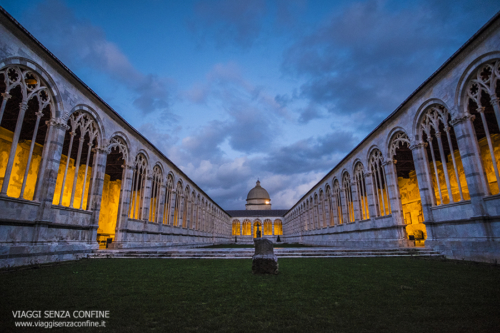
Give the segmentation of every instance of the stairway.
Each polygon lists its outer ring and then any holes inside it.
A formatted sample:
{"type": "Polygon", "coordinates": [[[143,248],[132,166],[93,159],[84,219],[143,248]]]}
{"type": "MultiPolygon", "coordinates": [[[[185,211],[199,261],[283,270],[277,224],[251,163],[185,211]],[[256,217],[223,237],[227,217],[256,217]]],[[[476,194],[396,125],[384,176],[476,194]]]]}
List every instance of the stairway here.
{"type": "MultiPolygon", "coordinates": [[[[160,258],[183,259],[250,259],[254,253],[254,248],[221,248],[217,249],[203,248],[193,248],[189,249],[173,248],[168,249],[162,248],[160,249],[132,249],[110,250],[101,250],[89,256],[92,258],[160,258]]],[[[328,258],[363,257],[442,257],[440,253],[431,249],[421,248],[374,249],[346,249],[327,247],[295,248],[282,248],[276,247],[274,251],[278,258],[328,258]]]]}

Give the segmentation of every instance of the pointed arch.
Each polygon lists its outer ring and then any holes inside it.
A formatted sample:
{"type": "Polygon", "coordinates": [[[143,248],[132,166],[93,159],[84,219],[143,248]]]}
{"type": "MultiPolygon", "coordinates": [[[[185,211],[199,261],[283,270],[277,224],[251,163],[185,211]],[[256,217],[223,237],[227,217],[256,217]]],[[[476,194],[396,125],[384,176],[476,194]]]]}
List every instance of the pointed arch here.
{"type": "Polygon", "coordinates": [[[383,166],[384,162],[384,158],[382,153],[377,147],[373,147],[370,152],[368,159],[369,163],[369,170],[371,179],[372,187],[372,192],[375,208],[375,216],[384,216],[390,214],[391,211],[390,206],[389,195],[385,170],[383,166]]]}
{"type": "Polygon", "coordinates": [[[369,219],[368,195],[367,190],[365,179],[365,170],[363,165],[361,161],[358,159],[354,166],[354,170],[353,175],[355,183],[356,189],[356,203],[358,207],[359,215],[361,220],[365,220],[369,219]]]}
{"type": "Polygon", "coordinates": [[[129,218],[139,220],[144,218],[145,199],[146,195],[145,191],[146,189],[146,183],[148,175],[148,161],[145,155],[139,152],[136,157],[135,161],[133,165],[132,184],[130,196],[129,218]]]}
{"type": "Polygon", "coordinates": [[[97,150],[92,148],[99,148],[102,142],[101,133],[96,120],[91,113],[81,108],[74,110],[68,117],[66,124],[69,130],[65,133],[62,152],[53,200],[53,204],[78,209],[86,210],[88,206],[90,189],[92,187],[96,177],[95,173],[97,150]]]}
{"type": "Polygon", "coordinates": [[[163,215],[163,224],[168,225],[172,224],[171,213],[173,211],[172,207],[172,203],[174,180],[174,175],[171,171],[167,174],[166,181],[166,185],[164,198],[163,215]]]}
{"type": "Polygon", "coordinates": [[[149,212],[149,222],[159,223],[160,203],[161,190],[163,185],[163,171],[160,163],[156,163],[153,168],[151,174],[151,183],[149,201],[150,199],[149,212]]]}
{"type": "Polygon", "coordinates": [[[11,58],[6,61],[8,65],[3,62],[0,71],[0,130],[2,134],[0,141],[0,156],[6,156],[5,160],[0,163],[0,173],[1,195],[28,200],[34,200],[39,188],[40,174],[44,168],[42,164],[47,160],[46,138],[50,133],[48,125],[64,127],[64,120],[55,118],[62,115],[56,112],[57,92],[50,86],[49,77],[43,73],[42,68],[31,62],[21,62],[19,58],[11,58]]]}

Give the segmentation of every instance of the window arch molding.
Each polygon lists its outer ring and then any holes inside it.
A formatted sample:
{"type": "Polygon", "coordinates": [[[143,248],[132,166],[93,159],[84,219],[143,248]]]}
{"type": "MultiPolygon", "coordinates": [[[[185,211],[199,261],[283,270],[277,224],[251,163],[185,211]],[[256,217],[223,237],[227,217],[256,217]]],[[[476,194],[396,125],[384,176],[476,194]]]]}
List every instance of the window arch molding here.
{"type": "Polygon", "coordinates": [[[422,140],[421,130],[420,126],[429,108],[433,106],[441,106],[445,108],[450,116],[450,122],[454,119],[450,111],[450,107],[444,102],[440,99],[436,98],[431,98],[422,103],[418,109],[415,116],[413,120],[412,129],[412,133],[415,140],[417,142],[422,140]]]}
{"type": "Polygon", "coordinates": [[[64,113],[64,108],[63,101],[59,92],[58,87],[53,79],[44,68],[37,63],[29,59],[21,57],[12,57],[2,60],[2,65],[0,70],[3,70],[8,67],[22,67],[27,70],[36,74],[44,80],[51,95],[53,103],[53,109],[51,110],[52,114],[52,118],[59,118],[63,117],[64,113]]]}
{"type": "Polygon", "coordinates": [[[375,216],[383,216],[391,214],[390,204],[386,172],[383,165],[386,160],[381,150],[376,146],[372,146],[369,152],[367,168],[368,172],[371,173],[372,193],[375,212],[375,216]]]}
{"type": "Polygon", "coordinates": [[[147,194],[146,191],[147,179],[151,174],[149,166],[149,161],[146,155],[145,156],[141,150],[136,156],[133,164],[132,185],[130,193],[130,197],[129,202],[130,202],[129,211],[129,218],[139,220],[143,219],[144,217],[145,199],[147,194]]]}
{"type": "Polygon", "coordinates": [[[365,163],[361,161],[361,160],[359,157],[355,159],[352,163],[351,167],[350,174],[354,175],[356,171],[357,165],[360,164],[364,167],[365,163]]]}
{"type": "Polygon", "coordinates": [[[347,210],[347,221],[350,222],[355,222],[354,204],[354,200],[352,190],[353,177],[351,176],[346,168],[342,172],[342,181],[341,186],[344,193],[345,202],[344,203],[347,210]]]}
{"type": "Polygon", "coordinates": [[[158,161],[153,164],[151,169],[148,172],[151,177],[151,182],[149,196],[150,201],[149,206],[149,221],[156,223],[162,222],[159,220],[161,201],[161,193],[162,189],[165,185],[164,180],[164,171],[162,165],[158,161]]]}
{"type": "Polygon", "coordinates": [[[474,173],[469,173],[473,178],[478,172],[479,174],[477,182],[481,183],[483,192],[487,195],[500,193],[500,160],[498,149],[500,143],[499,139],[500,119],[500,93],[498,90],[500,83],[500,52],[492,52],[476,59],[464,74],[459,85],[458,100],[458,113],[457,120],[461,120],[469,118],[469,126],[472,125],[471,131],[474,133],[475,138],[470,138],[474,141],[473,148],[474,153],[477,157],[476,164],[481,170],[474,173]]]}
{"type": "Polygon", "coordinates": [[[45,167],[47,166],[49,146],[47,139],[51,132],[52,124],[61,129],[67,128],[65,115],[62,111],[62,104],[56,87],[52,79],[42,68],[35,63],[23,58],[10,58],[2,62],[0,72],[3,79],[1,92],[2,100],[0,110],[0,125],[11,133],[10,145],[2,145],[2,150],[7,151],[7,158],[4,165],[3,178],[0,191],[2,195],[21,199],[38,201],[43,180],[45,167]],[[21,155],[27,158],[21,162],[15,162],[21,155]],[[23,142],[30,142],[27,146],[23,147],[23,142]]]}
{"type": "Polygon", "coordinates": [[[454,154],[459,151],[458,142],[452,140],[455,136],[454,128],[451,124],[451,114],[445,104],[438,101],[433,104],[432,100],[422,105],[425,106],[417,118],[417,127],[415,135],[416,141],[424,143],[425,150],[427,161],[425,170],[427,179],[434,189],[432,201],[433,205],[440,205],[464,200],[463,192],[468,192],[466,179],[460,180],[460,175],[465,173],[459,168],[462,164],[460,153],[454,154]],[[451,159],[446,158],[450,155],[451,159]],[[454,188],[456,193],[452,192],[454,188]]]}
{"type": "Polygon", "coordinates": [[[116,148],[123,154],[123,158],[126,164],[129,165],[131,164],[130,157],[130,142],[127,136],[123,132],[117,131],[119,132],[115,132],[111,135],[109,140],[104,140],[103,143],[105,145],[108,155],[112,149],[116,148]]]}
{"type": "Polygon", "coordinates": [[[99,114],[98,112],[97,112],[91,107],[85,104],[79,104],[75,106],[74,106],[71,111],[67,114],[65,114],[66,119],[76,112],[84,112],[89,114],[93,117],[94,121],[99,133],[98,140],[98,147],[103,147],[105,143],[106,134],[102,119],[99,114]]]}
{"type": "Polygon", "coordinates": [[[151,159],[148,153],[145,149],[141,148],[135,153],[135,155],[136,157],[140,155],[143,155],[148,166],[151,166],[151,169],[147,169],[149,173],[152,169],[152,165],[150,163],[151,159]]]}
{"type": "Polygon", "coordinates": [[[97,149],[102,148],[102,137],[98,123],[93,114],[82,108],[78,108],[70,114],[65,114],[66,123],[67,129],[64,135],[64,139],[58,173],[56,180],[56,187],[53,199],[53,204],[83,210],[87,210],[90,202],[89,192],[96,178],[97,149]],[[81,198],[77,199],[77,194],[81,198]]]}
{"type": "Polygon", "coordinates": [[[500,51],[494,51],[482,55],[477,58],[470,63],[468,67],[464,70],[462,75],[459,80],[456,90],[455,99],[455,105],[457,106],[459,114],[465,113],[467,109],[468,101],[468,85],[472,78],[482,66],[488,63],[493,61],[500,60],[500,51]]]}
{"type": "Polygon", "coordinates": [[[334,222],[336,225],[343,224],[344,220],[343,214],[344,212],[343,205],[344,203],[342,199],[341,192],[342,192],[341,187],[341,183],[336,175],[332,180],[332,194],[334,210],[334,222]]]}
{"type": "Polygon", "coordinates": [[[406,130],[399,126],[392,129],[389,134],[387,138],[387,142],[386,146],[388,150],[385,159],[390,160],[394,159],[395,153],[395,149],[403,144],[407,144],[408,148],[412,145],[412,141],[406,130]]]}
{"type": "Polygon", "coordinates": [[[355,198],[357,203],[356,204],[359,212],[359,216],[361,220],[365,220],[369,219],[368,195],[368,191],[365,180],[367,170],[361,160],[357,159],[354,164],[352,176],[353,180],[356,184],[355,183],[356,189],[356,194],[355,198]]]}
{"type": "MultiPolygon", "coordinates": [[[[411,138],[408,134],[408,131],[404,128],[400,126],[397,126],[392,129],[387,136],[385,146],[387,150],[386,151],[384,157],[385,160],[388,161],[393,159],[395,150],[394,145],[395,141],[399,144],[408,141],[408,147],[412,146],[411,138]]],[[[382,154],[384,153],[382,150],[382,154]]]]}
{"type": "Polygon", "coordinates": [[[384,157],[388,154],[384,152],[381,148],[381,147],[375,144],[371,146],[370,147],[367,152],[366,157],[366,161],[367,161],[366,165],[370,165],[370,159],[372,155],[375,151],[379,151],[381,153],[382,157],[384,157]]]}

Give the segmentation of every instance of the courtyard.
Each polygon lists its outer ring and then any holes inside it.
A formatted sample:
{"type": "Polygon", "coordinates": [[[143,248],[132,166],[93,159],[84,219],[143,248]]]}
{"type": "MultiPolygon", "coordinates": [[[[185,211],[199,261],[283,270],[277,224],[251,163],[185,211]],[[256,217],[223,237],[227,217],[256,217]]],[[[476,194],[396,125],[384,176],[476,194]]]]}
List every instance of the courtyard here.
{"type": "MultiPolygon", "coordinates": [[[[128,332],[156,331],[161,332],[423,332],[497,332],[500,325],[500,266],[432,258],[423,259],[407,258],[320,258],[298,259],[281,258],[279,275],[252,275],[250,259],[228,260],[162,259],[85,259],[75,262],[10,271],[0,273],[1,312],[1,327],[3,332],[36,332],[35,328],[16,328],[12,312],[30,310],[43,311],[51,310],[75,312],[91,310],[110,311],[105,328],[75,328],[58,330],[76,332],[85,331],[128,332]]],[[[46,319],[20,319],[35,322],[46,319]]],[[[64,319],[50,319],[46,321],[64,321],[64,319]]]]}

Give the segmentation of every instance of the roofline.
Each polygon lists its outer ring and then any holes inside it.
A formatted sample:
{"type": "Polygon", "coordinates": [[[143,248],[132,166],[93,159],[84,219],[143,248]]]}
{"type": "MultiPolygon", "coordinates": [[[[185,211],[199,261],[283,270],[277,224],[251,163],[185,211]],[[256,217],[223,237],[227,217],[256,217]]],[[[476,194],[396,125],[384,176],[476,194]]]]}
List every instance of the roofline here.
{"type": "Polygon", "coordinates": [[[221,207],[193,181],[174,163],[166,156],[154,145],[130,124],[116,111],[95,92],[88,86],[59,59],[40,42],[10,14],[0,5],[0,12],[3,14],[29,38],[60,66],[65,70],[80,84],[110,111],[121,121],[129,128],[129,130],[137,135],[149,144],[160,156],[164,158],[176,168],[178,172],[188,180],[203,194],[209,198],[216,206],[222,210],[229,216],[222,207],[221,207]]]}
{"type": "Polygon", "coordinates": [[[433,79],[444,70],[444,68],[450,64],[458,55],[474,41],[478,38],[477,37],[493,24],[493,22],[500,18],[500,10],[488,21],[454,53],[432,74],[409,95],[401,104],[374,129],[339,162],[318,182],[291,207],[285,215],[286,215],[291,211],[306,197],[315,189],[317,185],[321,183],[331,175],[335,169],[343,163],[364,143],[380,128],[391,119],[395,117],[398,112],[416,95],[433,79]]]}

